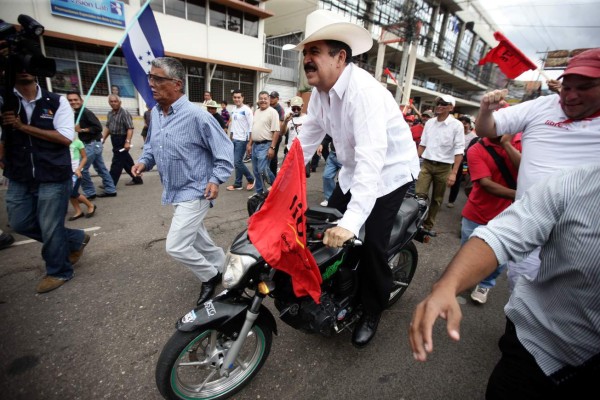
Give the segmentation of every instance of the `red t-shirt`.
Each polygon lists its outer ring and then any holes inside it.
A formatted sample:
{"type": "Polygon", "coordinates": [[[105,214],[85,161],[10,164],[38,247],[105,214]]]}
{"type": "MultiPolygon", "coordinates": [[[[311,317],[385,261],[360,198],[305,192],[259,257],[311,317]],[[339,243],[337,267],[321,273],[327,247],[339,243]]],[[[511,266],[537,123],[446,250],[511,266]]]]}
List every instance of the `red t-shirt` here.
{"type": "Polygon", "coordinates": [[[422,124],[417,124],[419,125],[414,125],[410,127],[411,133],[412,133],[412,137],[416,144],[418,146],[421,140],[422,134],[424,129],[424,125],[422,124]]]}
{"type": "MultiPolygon", "coordinates": [[[[482,146],[481,142],[472,146],[468,151],[467,156],[469,173],[473,182],[473,187],[466,204],[462,212],[462,216],[474,222],[484,225],[512,204],[511,200],[492,195],[483,189],[479,182],[480,179],[488,177],[494,182],[508,186],[494,160],[487,150],[482,146]]],[[[501,156],[514,178],[515,182],[517,181],[517,174],[518,170],[513,165],[504,149],[498,144],[494,144],[487,138],[483,138],[483,143],[487,146],[491,147],[501,156]]],[[[521,134],[519,133],[513,138],[512,145],[521,153],[521,134]]]]}

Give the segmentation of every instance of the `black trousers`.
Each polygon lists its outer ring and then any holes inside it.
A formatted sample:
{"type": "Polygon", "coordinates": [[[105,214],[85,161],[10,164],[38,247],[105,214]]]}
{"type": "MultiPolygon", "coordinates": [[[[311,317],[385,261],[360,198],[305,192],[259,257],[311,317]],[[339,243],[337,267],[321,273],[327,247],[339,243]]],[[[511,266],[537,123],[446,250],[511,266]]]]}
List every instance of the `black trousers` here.
{"type": "Polygon", "coordinates": [[[450,203],[454,203],[457,199],[464,176],[462,173],[462,170],[459,170],[457,174],[455,183],[453,185],[450,190],[449,198],[448,202],[450,203]]]}
{"type": "Polygon", "coordinates": [[[282,136],[279,136],[277,143],[276,142],[274,153],[275,153],[274,158],[270,160],[269,167],[275,176],[277,176],[278,162],[278,154],[281,142],[282,142],[282,136]]]}
{"type": "MultiPolygon", "coordinates": [[[[392,284],[392,277],[391,270],[387,262],[387,250],[395,217],[398,212],[410,184],[408,183],[390,193],[377,199],[371,213],[365,223],[365,239],[363,244],[360,248],[360,263],[358,269],[360,285],[359,289],[362,303],[366,313],[380,313],[387,307],[392,284]]],[[[328,206],[335,208],[344,214],[351,199],[351,190],[344,194],[337,183],[334,190],[328,201],[328,206]]]]}
{"type": "Polygon", "coordinates": [[[574,399],[595,398],[596,395],[588,395],[597,391],[597,382],[600,375],[600,354],[581,367],[565,367],[549,377],[543,373],[532,356],[518,340],[514,324],[507,318],[505,332],[499,341],[499,347],[502,353],[502,357],[494,369],[489,379],[486,394],[486,400],[497,400],[508,399],[512,400],[549,399],[574,399]]]}
{"type": "Polygon", "coordinates": [[[135,182],[141,181],[141,177],[134,177],[131,170],[134,165],[134,162],[129,152],[125,150],[119,151],[124,148],[126,137],[125,135],[110,135],[113,149],[113,157],[110,169],[110,174],[116,187],[123,169],[127,172],[135,182]]]}

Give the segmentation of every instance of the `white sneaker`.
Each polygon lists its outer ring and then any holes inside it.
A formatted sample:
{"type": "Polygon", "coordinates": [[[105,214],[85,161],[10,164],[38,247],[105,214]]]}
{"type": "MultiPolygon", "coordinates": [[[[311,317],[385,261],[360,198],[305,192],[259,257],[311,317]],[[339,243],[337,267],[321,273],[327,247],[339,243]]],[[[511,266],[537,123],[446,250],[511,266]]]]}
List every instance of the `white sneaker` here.
{"type": "Polygon", "coordinates": [[[476,302],[481,304],[485,304],[487,301],[488,294],[490,289],[488,288],[483,288],[478,285],[472,292],[471,295],[472,300],[476,302]]]}
{"type": "Polygon", "coordinates": [[[328,200],[325,200],[321,202],[320,205],[324,207],[327,207],[328,205],[328,200]]]}

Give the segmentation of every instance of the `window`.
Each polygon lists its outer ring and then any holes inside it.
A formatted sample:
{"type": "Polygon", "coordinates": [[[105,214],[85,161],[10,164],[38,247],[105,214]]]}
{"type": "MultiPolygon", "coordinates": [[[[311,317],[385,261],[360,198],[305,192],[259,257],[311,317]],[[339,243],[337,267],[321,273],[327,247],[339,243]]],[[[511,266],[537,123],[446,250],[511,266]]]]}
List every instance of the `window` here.
{"type": "Polygon", "coordinates": [[[79,92],[79,80],[77,72],[77,66],[75,61],[63,60],[58,59],[56,62],[56,74],[51,79],[52,91],[56,93],[65,93],[71,91],[75,91],[79,92]]]}
{"type": "Polygon", "coordinates": [[[215,3],[210,3],[210,25],[216,27],[226,29],[227,25],[226,7],[215,3]]]}
{"type": "Polygon", "coordinates": [[[206,0],[187,0],[187,19],[193,21],[201,23],[206,25],[206,0]]]}
{"type": "Polygon", "coordinates": [[[165,14],[170,15],[181,18],[186,18],[185,11],[185,1],[183,0],[165,0],[165,14]]]}
{"type": "MultiPolygon", "coordinates": [[[[87,94],[89,91],[100,69],[101,65],[81,62],[80,61],[79,65],[82,83],[83,94],[87,94]]],[[[106,96],[109,94],[108,85],[108,81],[105,73],[100,76],[100,77],[93,91],[92,90],[92,95],[101,96],[106,96]]]]}
{"type": "Polygon", "coordinates": [[[242,33],[242,17],[243,13],[240,11],[232,9],[228,9],[228,14],[227,29],[234,32],[242,33]]]}
{"type": "Polygon", "coordinates": [[[187,91],[189,100],[193,102],[198,102],[200,103],[204,101],[203,94],[204,94],[205,86],[204,69],[203,65],[197,64],[190,64],[187,69],[188,73],[188,78],[187,91]]]}
{"type": "Polygon", "coordinates": [[[113,87],[116,87],[119,96],[125,98],[135,98],[135,89],[133,83],[130,78],[129,71],[125,67],[108,66],[110,82],[111,90],[111,94],[113,87]]]}
{"type": "Polygon", "coordinates": [[[244,14],[244,31],[243,33],[248,36],[257,37],[258,37],[258,32],[259,18],[256,16],[248,14],[244,14]]]}

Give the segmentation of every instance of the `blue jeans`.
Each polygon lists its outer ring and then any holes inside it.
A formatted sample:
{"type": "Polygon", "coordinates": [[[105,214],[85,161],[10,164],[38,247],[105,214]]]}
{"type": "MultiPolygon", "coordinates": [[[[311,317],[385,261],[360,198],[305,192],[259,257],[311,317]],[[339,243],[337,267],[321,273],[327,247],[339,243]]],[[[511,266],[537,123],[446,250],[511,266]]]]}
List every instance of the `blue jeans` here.
{"type": "MultiPolygon", "coordinates": [[[[463,217],[461,224],[461,245],[467,242],[470,236],[477,227],[482,225],[463,217]]],[[[506,267],[506,264],[500,264],[496,269],[496,270],[483,280],[479,284],[480,287],[489,289],[495,286],[496,282],[496,278],[503,272],[506,267]]]]}
{"type": "Polygon", "coordinates": [[[328,200],[333,192],[336,184],[335,178],[337,173],[341,168],[342,166],[337,160],[336,153],[332,151],[329,154],[326,161],[322,177],[323,181],[323,185],[324,199],[328,200]]]}
{"type": "Polygon", "coordinates": [[[244,175],[249,183],[254,183],[254,178],[249,170],[243,161],[246,151],[247,141],[237,140],[233,139],[234,151],[234,157],[235,175],[235,179],[234,186],[239,187],[243,186],[242,185],[244,175]]]}
{"type": "Polygon", "coordinates": [[[93,141],[85,145],[85,151],[87,156],[87,160],[86,164],[82,170],[82,180],[81,187],[85,196],[89,197],[96,194],[96,190],[92,181],[89,171],[90,167],[93,166],[97,174],[101,177],[104,187],[105,193],[115,193],[116,189],[114,183],[104,162],[102,153],[103,149],[103,144],[99,141],[93,141]]]}
{"type": "Polygon", "coordinates": [[[271,143],[269,142],[258,144],[253,142],[252,151],[252,160],[255,179],[255,189],[256,193],[262,193],[264,190],[264,184],[263,180],[267,180],[267,183],[273,184],[275,176],[270,169],[270,161],[267,156],[271,143]]]}
{"type": "Polygon", "coordinates": [[[42,243],[42,256],[46,264],[47,275],[66,280],[71,279],[73,275],[73,267],[68,259],[69,253],[78,250],[82,245],[84,238],[84,231],[65,228],[64,223],[73,181],[69,179],[62,182],[42,183],[25,183],[10,181],[6,196],[6,200],[9,222],[12,228],[18,233],[42,243]]]}

